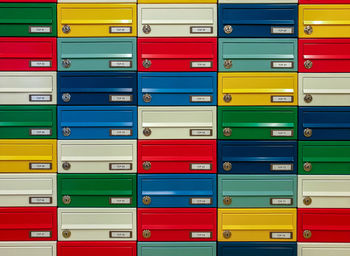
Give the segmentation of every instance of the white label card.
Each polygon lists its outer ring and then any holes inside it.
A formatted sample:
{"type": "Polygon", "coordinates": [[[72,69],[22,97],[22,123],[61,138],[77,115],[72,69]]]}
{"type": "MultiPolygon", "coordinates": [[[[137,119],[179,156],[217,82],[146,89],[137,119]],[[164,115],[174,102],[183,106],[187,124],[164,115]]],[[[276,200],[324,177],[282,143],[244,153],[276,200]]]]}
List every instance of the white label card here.
{"type": "Polygon", "coordinates": [[[111,163],[110,166],[110,168],[108,169],[113,170],[131,170],[132,168],[132,164],[130,163],[111,163]]]}
{"type": "Polygon", "coordinates": [[[41,67],[39,68],[51,67],[51,61],[30,61],[30,67],[41,67]]]}
{"type": "Polygon", "coordinates": [[[206,239],[204,238],[209,239],[212,237],[212,232],[191,232],[191,238],[206,239]]]}
{"type": "Polygon", "coordinates": [[[292,233],[290,232],[271,232],[270,235],[271,239],[292,239],[292,233]]]}
{"type": "Polygon", "coordinates": [[[271,136],[274,137],[292,137],[293,135],[293,130],[272,130],[271,132],[271,136]]]}
{"type": "Polygon", "coordinates": [[[120,27],[112,26],[110,28],[110,33],[131,33],[132,31],[132,27],[128,26],[124,27],[120,27]]]}
{"type": "Polygon", "coordinates": [[[190,136],[212,136],[212,130],[210,129],[191,129],[190,132],[190,136]]]}
{"type": "Polygon", "coordinates": [[[190,33],[197,34],[212,34],[213,32],[213,27],[211,26],[207,26],[209,27],[191,27],[190,29],[190,33]]]}
{"type": "Polygon", "coordinates": [[[191,62],[191,68],[211,68],[212,66],[212,62],[210,61],[197,61],[195,62],[191,62]]]}
{"type": "Polygon", "coordinates": [[[132,134],[132,130],[130,129],[111,129],[110,132],[110,136],[131,136],[132,134]]]}
{"type": "Polygon", "coordinates": [[[212,203],[212,198],[191,198],[191,204],[194,205],[211,205],[212,203]]]}
{"type": "Polygon", "coordinates": [[[196,102],[194,103],[198,102],[199,103],[212,102],[212,96],[203,96],[197,95],[199,96],[190,96],[190,102],[196,102]]]}
{"type": "Polygon", "coordinates": [[[131,204],[131,198],[117,198],[113,197],[115,198],[110,198],[110,203],[111,205],[118,204],[124,204],[126,205],[131,204]]]}
{"type": "Polygon", "coordinates": [[[271,27],[271,34],[293,34],[294,32],[294,27],[271,27]]]}
{"type": "Polygon", "coordinates": [[[271,205],[292,205],[293,201],[291,198],[272,198],[271,201],[271,205]]]}
{"type": "Polygon", "coordinates": [[[29,95],[29,100],[33,102],[51,102],[52,100],[52,96],[50,95],[29,95]]]}
{"type": "Polygon", "coordinates": [[[50,163],[30,163],[30,169],[33,170],[51,170],[52,168],[52,164],[50,163]]]}
{"type": "Polygon", "coordinates": [[[284,61],[276,62],[278,61],[274,61],[270,63],[272,68],[283,69],[290,69],[294,67],[293,62],[291,61],[284,61]]]}
{"type": "Polygon", "coordinates": [[[112,102],[131,102],[132,100],[132,95],[109,95],[109,101],[112,102]]]}
{"type": "Polygon", "coordinates": [[[132,61],[110,61],[110,68],[131,68],[132,66],[132,61]]]}
{"type": "Polygon", "coordinates": [[[52,135],[52,130],[50,129],[30,129],[30,135],[33,136],[48,136],[52,135]]]}
{"type": "Polygon", "coordinates": [[[131,238],[132,236],[132,232],[128,231],[110,231],[110,238],[131,238]]]}
{"type": "Polygon", "coordinates": [[[282,102],[288,103],[292,103],[294,101],[293,96],[272,96],[271,98],[271,102],[284,103],[282,102]]]}
{"type": "Polygon", "coordinates": [[[29,202],[31,204],[51,204],[52,202],[52,197],[30,197],[29,202]]]}
{"type": "Polygon", "coordinates": [[[33,238],[50,238],[51,236],[51,231],[31,231],[30,233],[30,237],[33,238]]]}
{"type": "Polygon", "coordinates": [[[51,33],[52,31],[52,27],[50,26],[30,26],[29,28],[29,32],[32,33],[51,33]]]}
{"type": "Polygon", "coordinates": [[[190,169],[193,170],[210,170],[212,169],[212,165],[208,163],[209,164],[199,163],[193,163],[190,165],[190,169]]]}
{"type": "Polygon", "coordinates": [[[293,164],[271,164],[271,171],[292,171],[293,169],[293,164]]]}

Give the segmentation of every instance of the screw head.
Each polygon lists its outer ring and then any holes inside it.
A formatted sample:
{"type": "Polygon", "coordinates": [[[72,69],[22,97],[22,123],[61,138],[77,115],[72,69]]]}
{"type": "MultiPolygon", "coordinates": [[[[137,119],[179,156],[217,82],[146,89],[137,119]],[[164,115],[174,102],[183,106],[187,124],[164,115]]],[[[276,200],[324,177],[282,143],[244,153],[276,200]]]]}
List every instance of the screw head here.
{"type": "Polygon", "coordinates": [[[224,62],[224,66],[226,69],[230,69],[232,66],[232,60],[225,60],[224,62]]]}
{"type": "Polygon", "coordinates": [[[71,197],[68,195],[66,195],[62,197],[62,202],[67,205],[71,203],[71,197]]]}
{"type": "Polygon", "coordinates": [[[70,128],[68,127],[64,127],[62,130],[62,132],[65,137],[70,136],[71,132],[70,128]]]}
{"type": "Polygon", "coordinates": [[[312,26],[309,25],[305,27],[304,30],[305,34],[310,35],[313,33],[313,29],[312,26]]]}
{"type": "Polygon", "coordinates": [[[149,205],[151,202],[151,197],[147,196],[144,196],[142,200],[142,201],[144,205],[149,205]]]}
{"type": "Polygon", "coordinates": [[[144,238],[148,239],[149,238],[151,237],[151,231],[149,230],[143,230],[142,234],[144,238]]]}
{"type": "Polygon", "coordinates": [[[312,164],[308,162],[305,162],[303,166],[304,171],[309,172],[312,170],[312,164]]]}
{"type": "Polygon", "coordinates": [[[224,31],[227,35],[228,34],[232,33],[233,29],[231,25],[225,25],[224,27],[224,31]]]}
{"type": "Polygon", "coordinates": [[[228,171],[232,170],[232,164],[229,162],[225,162],[223,165],[223,169],[226,171],[228,171]]]}
{"type": "Polygon", "coordinates": [[[152,98],[153,97],[149,94],[144,94],[143,96],[143,100],[146,104],[147,103],[151,102],[152,98]]]}
{"type": "Polygon", "coordinates": [[[232,132],[233,131],[229,128],[224,128],[223,131],[224,136],[228,137],[231,136],[232,132]]]}
{"type": "Polygon", "coordinates": [[[313,98],[311,94],[306,94],[304,98],[304,101],[307,103],[313,102],[312,101],[313,98]]]}
{"type": "Polygon", "coordinates": [[[152,132],[150,128],[144,128],[143,133],[145,136],[150,136],[152,132]]]}
{"type": "Polygon", "coordinates": [[[226,205],[230,205],[232,202],[232,198],[228,196],[225,196],[223,200],[223,203],[226,205]]]}
{"type": "Polygon", "coordinates": [[[69,238],[71,235],[71,231],[67,230],[63,230],[65,231],[62,231],[62,236],[65,238],[69,238]]]}
{"type": "Polygon", "coordinates": [[[226,231],[223,231],[223,237],[227,239],[229,239],[230,238],[232,234],[231,235],[231,231],[228,230],[224,230],[226,231]]]}
{"type": "Polygon", "coordinates": [[[143,31],[145,34],[149,34],[151,31],[151,26],[149,25],[144,25],[142,31],[143,29],[143,31]]]}
{"type": "Polygon", "coordinates": [[[145,68],[149,68],[151,65],[152,64],[150,60],[146,59],[143,61],[143,67],[145,68]]]}
{"type": "Polygon", "coordinates": [[[143,166],[142,164],[144,170],[150,170],[151,168],[151,162],[147,161],[143,162],[143,166]]]}
{"type": "Polygon", "coordinates": [[[305,129],[304,130],[304,136],[308,138],[312,136],[312,129],[307,128],[305,129]]]}
{"type": "Polygon", "coordinates": [[[223,98],[225,102],[229,103],[232,99],[232,96],[229,94],[225,94],[223,98]]]}
{"type": "Polygon", "coordinates": [[[71,96],[70,93],[63,93],[62,96],[62,100],[65,102],[69,102],[71,100],[71,96]]]}
{"type": "Polygon", "coordinates": [[[63,162],[62,164],[62,168],[65,170],[69,170],[71,168],[71,164],[68,162],[63,162]]]}
{"type": "Polygon", "coordinates": [[[310,230],[304,230],[303,235],[304,238],[307,239],[311,238],[312,234],[310,230]]]}
{"type": "Polygon", "coordinates": [[[67,34],[68,33],[71,31],[71,27],[68,25],[64,25],[62,28],[62,32],[67,34]]]}
{"type": "Polygon", "coordinates": [[[303,201],[304,205],[311,205],[312,201],[311,197],[308,196],[304,198],[303,201]]]}
{"type": "Polygon", "coordinates": [[[63,59],[62,62],[63,67],[65,68],[69,68],[71,65],[71,60],[67,59],[63,59]]]}
{"type": "Polygon", "coordinates": [[[313,65],[312,61],[308,60],[307,59],[304,63],[304,67],[307,69],[311,69],[313,65]]]}

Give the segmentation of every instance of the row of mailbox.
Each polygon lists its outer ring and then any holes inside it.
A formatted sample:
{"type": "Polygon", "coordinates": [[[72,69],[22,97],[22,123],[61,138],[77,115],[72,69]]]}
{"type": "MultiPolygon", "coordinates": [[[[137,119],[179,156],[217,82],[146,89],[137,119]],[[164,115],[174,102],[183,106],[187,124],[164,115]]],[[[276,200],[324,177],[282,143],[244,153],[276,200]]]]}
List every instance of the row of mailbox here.
{"type": "Polygon", "coordinates": [[[214,207],[227,208],[290,208],[294,207],[305,208],[350,208],[350,176],[346,175],[293,175],[219,175],[217,180],[216,174],[139,174],[137,179],[135,174],[58,174],[56,179],[56,174],[0,174],[0,207],[52,206],[67,207],[94,207],[121,208],[130,207],[153,208],[161,207],[200,208],[214,207]]]}
{"type": "Polygon", "coordinates": [[[318,209],[268,208],[250,209],[246,208],[236,209],[195,208],[70,208],[41,207],[15,207],[11,208],[0,208],[1,219],[0,224],[0,241],[66,241],[128,241],[171,242],[180,242],[191,241],[195,242],[214,241],[259,242],[257,241],[286,242],[296,241],[303,242],[349,242],[350,209],[318,209]]]}
{"type": "Polygon", "coordinates": [[[138,72],[78,72],[30,72],[0,72],[0,105],[50,105],[54,104],[63,105],[129,105],[152,106],[213,106],[217,105],[224,106],[267,106],[271,105],[282,106],[345,106],[350,106],[350,73],[272,73],[268,72],[252,73],[227,72],[218,74],[214,72],[138,72]]]}
{"type": "Polygon", "coordinates": [[[44,3],[31,4],[27,3],[0,3],[0,15],[5,18],[0,21],[0,36],[33,36],[86,37],[122,37],[129,36],[150,37],[280,37],[299,37],[305,38],[309,37],[318,38],[349,38],[350,5],[299,5],[299,19],[298,16],[298,4],[222,4],[218,5],[214,4],[138,4],[116,4],[86,3],[58,4],[56,9],[56,4],[44,3]]]}

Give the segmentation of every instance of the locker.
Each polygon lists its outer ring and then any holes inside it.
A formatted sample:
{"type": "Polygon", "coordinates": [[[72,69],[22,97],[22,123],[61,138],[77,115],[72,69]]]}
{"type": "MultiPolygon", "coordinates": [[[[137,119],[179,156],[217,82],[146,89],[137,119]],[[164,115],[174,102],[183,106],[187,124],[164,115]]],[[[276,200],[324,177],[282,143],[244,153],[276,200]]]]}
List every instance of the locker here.
{"type": "Polygon", "coordinates": [[[58,172],[61,173],[136,173],[137,167],[137,144],[136,140],[58,140],[58,172]]]}
{"type": "Polygon", "coordinates": [[[56,256],[56,242],[52,241],[47,241],[43,242],[0,242],[0,254],[3,256],[20,256],[27,255],[48,256],[56,256]]]}
{"type": "Polygon", "coordinates": [[[218,41],[218,55],[219,60],[218,63],[220,72],[261,72],[265,71],[272,72],[297,72],[297,64],[298,46],[297,39],[277,38],[220,38],[218,41]]]}
{"type": "Polygon", "coordinates": [[[299,5],[299,38],[346,38],[350,37],[350,31],[349,33],[350,25],[350,7],[344,4],[344,5],[334,4],[334,2],[330,2],[333,4],[317,5],[299,5]]]}
{"type": "Polygon", "coordinates": [[[0,139],[52,139],[56,138],[56,106],[30,106],[0,106],[0,139]]]}
{"type": "Polygon", "coordinates": [[[194,241],[192,242],[216,241],[216,223],[217,219],[216,208],[168,208],[151,208],[147,209],[143,208],[138,208],[138,241],[142,242],[145,241],[156,242],[161,241],[163,242],[168,241],[179,242],[194,241]]]}
{"type": "Polygon", "coordinates": [[[58,106],[58,139],[133,139],[137,138],[137,106],[58,106]]]}
{"type": "Polygon", "coordinates": [[[250,175],[218,175],[218,208],[275,208],[296,207],[297,195],[297,179],[296,175],[250,175]]]}
{"type": "Polygon", "coordinates": [[[138,4],[138,13],[139,17],[138,22],[138,36],[141,37],[217,37],[217,4],[176,4],[167,2],[166,4],[138,4]]]}
{"type": "Polygon", "coordinates": [[[56,92],[57,88],[56,81],[56,72],[0,72],[0,100],[1,104],[6,105],[56,105],[56,92]]]}
{"type": "Polygon", "coordinates": [[[136,71],[136,38],[110,38],[61,38],[57,39],[58,55],[58,71],[136,71]]]}
{"type": "Polygon", "coordinates": [[[196,207],[217,207],[217,183],[216,174],[138,174],[138,207],[152,208],[157,207],[173,207],[178,208],[191,207],[195,208],[196,207]]]}
{"type": "Polygon", "coordinates": [[[216,139],[216,107],[212,106],[206,107],[202,106],[200,107],[139,107],[138,110],[138,137],[141,139],[216,139]]]}
{"type": "Polygon", "coordinates": [[[76,3],[66,3],[57,5],[57,9],[58,37],[117,37],[136,36],[137,34],[136,30],[137,14],[136,4],[107,3],[82,3],[75,0],[76,3]]]}
{"type": "Polygon", "coordinates": [[[57,100],[60,105],[137,105],[137,100],[136,90],[137,84],[137,79],[136,72],[58,72],[58,96],[57,100]]]}
{"type": "Polygon", "coordinates": [[[112,209],[108,208],[58,208],[58,240],[61,241],[136,241],[136,208],[116,208],[112,209]]]}
{"type": "Polygon", "coordinates": [[[219,4],[219,9],[218,13],[219,18],[218,23],[219,33],[219,37],[266,37],[264,38],[273,37],[287,37],[289,38],[298,36],[298,4],[276,4],[278,3],[270,4],[254,4],[250,3],[248,4],[219,4]]]}
{"type": "Polygon", "coordinates": [[[218,140],[218,173],[223,174],[296,174],[297,166],[297,141],[244,141],[218,140]]]}
{"type": "Polygon", "coordinates": [[[298,243],[298,255],[303,256],[324,256],[328,255],[341,256],[345,256],[349,255],[350,249],[350,245],[347,243],[298,243]]]}
{"type": "Polygon", "coordinates": [[[52,3],[15,3],[12,1],[5,3],[0,3],[0,15],[2,19],[0,21],[0,36],[17,37],[21,36],[24,37],[51,37],[49,36],[55,37],[57,33],[56,30],[56,4],[52,3]]]}
{"type": "Polygon", "coordinates": [[[217,105],[217,76],[216,72],[138,72],[138,105],[143,106],[178,106],[217,105]]]}
{"type": "Polygon", "coordinates": [[[56,63],[57,56],[56,49],[56,38],[44,37],[40,38],[18,37],[0,37],[0,71],[56,71],[57,68],[56,63]]]}
{"type": "Polygon", "coordinates": [[[256,73],[243,73],[223,72],[218,74],[218,104],[222,106],[233,106],[237,105],[244,106],[260,106],[279,105],[284,106],[297,105],[298,88],[297,73],[272,73],[268,72],[256,73]]]}
{"type": "Polygon", "coordinates": [[[350,209],[298,209],[298,242],[332,242],[339,243],[344,242],[348,243],[350,241],[349,237],[350,209]]]}
{"type": "Polygon", "coordinates": [[[138,242],[138,256],[161,256],[165,255],[172,256],[195,255],[208,256],[216,256],[216,242],[138,242]]]}
{"type": "Polygon", "coordinates": [[[297,139],[297,107],[218,107],[218,139],[251,139],[256,140],[269,139],[273,140],[280,139],[297,139]]]}
{"type": "Polygon", "coordinates": [[[58,192],[57,194],[59,207],[107,207],[105,208],[114,207],[136,207],[136,174],[57,174],[58,192]]]}
{"type": "MultiPolygon", "coordinates": [[[[53,241],[57,240],[57,207],[0,207],[0,241],[53,241]]],[[[25,255],[28,255],[28,251],[26,251],[25,255]]]]}
{"type": "Polygon", "coordinates": [[[138,173],[192,173],[216,173],[217,167],[217,151],[216,140],[138,140],[138,173]]]}
{"type": "Polygon", "coordinates": [[[239,242],[248,241],[254,242],[255,241],[285,242],[296,241],[296,230],[297,222],[296,209],[239,209],[222,209],[218,208],[218,241],[235,241],[239,242]]]}
{"type": "Polygon", "coordinates": [[[58,242],[57,246],[58,250],[57,249],[58,256],[70,256],[83,255],[87,256],[104,255],[108,256],[114,255],[133,256],[137,256],[136,242],[115,242],[109,241],[107,242],[92,241],[88,242],[58,242]]]}
{"type": "Polygon", "coordinates": [[[309,174],[316,175],[321,175],[325,174],[330,175],[345,175],[349,174],[350,168],[350,142],[346,141],[298,141],[298,155],[299,153],[298,160],[299,164],[298,169],[299,174],[305,175],[309,174]]]}
{"type": "Polygon", "coordinates": [[[243,256],[254,256],[258,255],[265,256],[282,256],[280,255],[289,256],[297,256],[297,243],[289,242],[218,242],[218,256],[228,256],[232,255],[243,256]]]}
{"type": "Polygon", "coordinates": [[[217,71],[217,38],[138,38],[138,71],[189,71],[193,72],[198,71],[217,71]]]}

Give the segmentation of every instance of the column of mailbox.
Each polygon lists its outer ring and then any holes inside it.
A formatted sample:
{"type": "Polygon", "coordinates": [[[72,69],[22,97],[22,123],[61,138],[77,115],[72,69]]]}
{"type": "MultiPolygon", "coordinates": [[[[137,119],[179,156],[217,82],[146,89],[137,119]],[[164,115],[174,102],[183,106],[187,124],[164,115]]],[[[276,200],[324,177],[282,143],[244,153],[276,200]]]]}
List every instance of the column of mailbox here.
{"type": "Polygon", "coordinates": [[[218,70],[218,219],[218,255],[281,255],[296,256],[297,252],[296,234],[297,218],[297,99],[297,32],[298,6],[296,1],[277,1],[272,4],[267,1],[226,1],[219,1],[218,14],[219,55],[218,70]]]}
{"type": "Polygon", "coordinates": [[[216,256],[217,192],[216,133],[217,45],[217,5],[215,0],[194,0],[190,1],[176,0],[169,1],[153,0],[139,0],[138,9],[138,131],[138,256],[187,255],[216,256]]]}
{"type": "Polygon", "coordinates": [[[350,38],[349,26],[350,14],[350,1],[308,0],[303,0],[299,7],[299,129],[299,157],[298,226],[298,251],[301,256],[317,255],[339,251],[341,256],[349,254],[350,246],[349,242],[350,206],[349,196],[350,188],[349,164],[350,160],[350,102],[349,98],[350,80],[350,38]]]}
{"type": "Polygon", "coordinates": [[[136,40],[137,6],[135,1],[105,1],[63,0],[57,4],[58,92],[58,182],[58,239],[57,250],[58,256],[81,255],[121,255],[136,256],[136,227],[137,223],[136,212],[137,128],[137,100],[136,89],[137,85],[136,40]]]}
{"type": "Polygon", "coordinates": [[[11,255],[26,254],[27,249],[38,248],[55,251],[57,234],[56,166],[56,20],[56,3],[14,3],[14,1],[1,1],[0,8],[0,130],[0,255],[11,255]]]}

